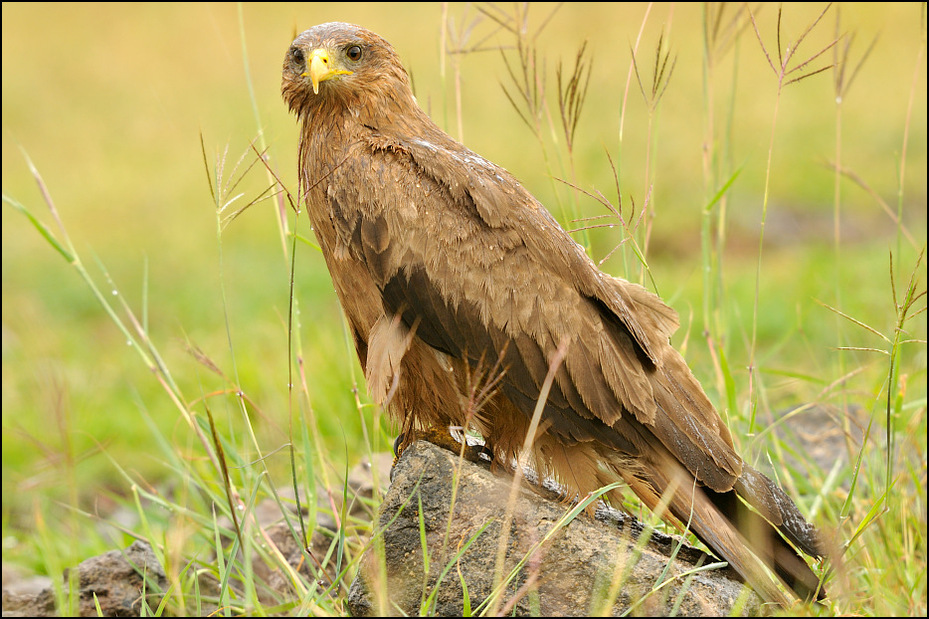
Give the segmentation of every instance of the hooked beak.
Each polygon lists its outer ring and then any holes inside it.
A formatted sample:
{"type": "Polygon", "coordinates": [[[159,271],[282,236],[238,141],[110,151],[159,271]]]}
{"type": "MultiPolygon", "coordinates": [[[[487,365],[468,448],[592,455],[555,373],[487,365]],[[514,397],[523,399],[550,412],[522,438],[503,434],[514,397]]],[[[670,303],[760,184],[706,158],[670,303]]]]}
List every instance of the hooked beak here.
{"type": "Polygon", "coordinates": [[[319,84],[324,81],[329,80],[342,75],[351,75],[352,71],[341,69],[331,60],[327,49],[321,48],[313,51],[310,58],[308,71],[300,75],[303,77],[309,77],[313,87],[314,94],[319,94],[319,84]]]}

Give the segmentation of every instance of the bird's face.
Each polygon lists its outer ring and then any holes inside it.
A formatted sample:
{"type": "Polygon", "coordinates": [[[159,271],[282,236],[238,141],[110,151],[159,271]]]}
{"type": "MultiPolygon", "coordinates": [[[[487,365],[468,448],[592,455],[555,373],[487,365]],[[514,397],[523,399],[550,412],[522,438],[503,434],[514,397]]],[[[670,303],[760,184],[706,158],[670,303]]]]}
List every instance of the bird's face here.
{"type": "Polygon", "coordinates": [[[337,38],[332,36],[332,31],[324,31],[327,37],[320,36],[319,27],[302,33],[290,47],[285,62],[285,73],[289,70],[293,77],[303,78],[311,84],[314,94],[318,94],[321,82],[340,79],[353,75],[366,55],[365,42],[357,36],[353,36],[348,32],[337,38]]]}
{"type": "Polygon", "coordinates": [[[331,101],[339,100],[356,104],[366,99],[365,92],[377,88],[388,91],[407,87],[408,82],[398,58],[389,43],[372,33],[357,26],[337,22],[318,25],[304,32],[292,43],[285,57],[282,88],[282,95],[293,112],[321,105],[323,100],[331,101]]]}

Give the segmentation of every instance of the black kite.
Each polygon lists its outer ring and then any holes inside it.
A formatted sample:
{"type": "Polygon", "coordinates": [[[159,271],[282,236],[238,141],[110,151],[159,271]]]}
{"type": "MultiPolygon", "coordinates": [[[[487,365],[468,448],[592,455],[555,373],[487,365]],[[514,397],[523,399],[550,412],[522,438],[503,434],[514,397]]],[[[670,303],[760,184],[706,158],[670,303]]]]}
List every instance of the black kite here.
{"type": "Polygon", "coordinates": [[[734,450],[730,433],[669,338],[679,323],[675,312],[642,286],[602,273],[548,212],[512,175],[451,139],[418,107],[401,61],[389,43],[370,31],[346,23],[327,23],[303,32],[289,48],[283,66],[282,96],[300,121],[299,182],[308,212],[348,322],[372,398],[387,406],[401,423],[404,440],[412,440],[417,430],[455,426],[477,428],[497,463],[508,463],[519,455],[549,367],[563,341],[567,346],[542,412],[540,429],[527,456],[541,476],[552,475],[572,493],[584,494],[621,479],[650,509],[657,509],[665,492],[670,500],[664,516],[685,524],[768,600],[785,604],[790,600],[760,564],[768,564],[800,597],[823,596],[817,576],[771,525],[805,553],[819,558],[823,553],[817,534],[780,487],[744,462],[734,450]],[[476,377],[489,376],[496,361],[503,374],[477,410],[473,407],[476,377]],[[758,511],[746,510],[736,494],[758,511]]]}

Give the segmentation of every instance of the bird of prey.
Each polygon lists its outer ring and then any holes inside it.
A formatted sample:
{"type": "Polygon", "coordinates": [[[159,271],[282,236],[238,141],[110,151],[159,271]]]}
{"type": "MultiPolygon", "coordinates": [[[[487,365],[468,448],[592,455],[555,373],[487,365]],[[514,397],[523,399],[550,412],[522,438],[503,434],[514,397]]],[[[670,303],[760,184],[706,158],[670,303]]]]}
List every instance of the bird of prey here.
{"type": "Polygon", "coordinates": [[[449,137],[418,107],[399,56],[385,39],[359,26],[337,22],[318,25],[300,34],[289,48],[283,64],[282,97],[300,123],[299,188],[348,323],[371,397],[398,418],[405,443],[424,430],[457,426],[479,430],[495,462],[505,465],[518,456],[527,457],[541,477],[552,476],[577,497],[620,480],[650,508],[691,531],[769,601],[788,604],[791,590],[802,598],[823,597],[819,579],[792,546],[816,558],[824,554],[818,534],[778,485],[740,459],[726,426],[669,338],[678,325],[677,314],[646,288],[601,272],[583,250],[514,176],[449,137]],[[562,358],[541,409],[541,421],[527,453],[521,453],[539,397],[555,357],[562,358]]]}

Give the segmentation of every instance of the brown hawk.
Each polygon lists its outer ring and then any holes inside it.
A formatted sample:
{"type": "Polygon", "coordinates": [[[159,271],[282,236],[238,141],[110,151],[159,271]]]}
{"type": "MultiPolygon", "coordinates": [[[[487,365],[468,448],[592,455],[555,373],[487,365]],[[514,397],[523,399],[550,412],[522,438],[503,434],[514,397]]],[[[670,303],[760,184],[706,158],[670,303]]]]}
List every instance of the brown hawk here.
{"type": "Polygon", "coordinates": [[[602,273],[540,203],[506,170],[484,159],[448,136],[418,107],[400,59],[387,41],[362,27],[330,22],[305,31],[289,46],[283,66],[282,96],[300,122],[299,183],[306,207],[349,324],[371,396],[398,418],[406,441],[420,429],[454,426],[477,428],[496,462],[507,464],[520,453],[542,388],[560,346],[564,353],[541,412],[541,423],[526,456],[541,476],[552,475],[572,493],[584,494],[621,479],[653,511],[668,502],[662,516],[686,524],[712,551],[731,564],[765,599],[784,604],[790,600],[762,566],[767,565],[800,597],[823,596],[818,577],[775,529],[802,551],[817,558],[824,554],[816,532],[778,485],[742,461],[722,420],[669,338],[678,325],[677,314],[646,288],[602,273]]]}

